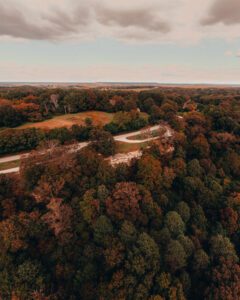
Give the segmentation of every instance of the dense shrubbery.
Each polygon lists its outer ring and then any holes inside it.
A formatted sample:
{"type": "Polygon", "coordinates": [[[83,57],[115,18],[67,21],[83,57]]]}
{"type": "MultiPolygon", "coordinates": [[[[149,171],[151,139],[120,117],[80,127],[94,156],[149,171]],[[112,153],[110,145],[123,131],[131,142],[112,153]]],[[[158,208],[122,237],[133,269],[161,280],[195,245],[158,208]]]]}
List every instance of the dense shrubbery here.
{"type": "MultiPolygon", "coordinates": [[[[52,147],[45,155],[33,153],[27,160],[22,162],[20,176],[0,176],[0,299],[146,299],[150,300],[163,299],[240,299],[240,239],[240,172],[239,103],[225,99],[214,102],[206,102],[207,91],[192,92],[192,99],[201,106],[189,105],[185,109],[179,104],[182,99],[178,94],[172,95],[172,102],[176,96],[176,103],[182,108],[175,112],[175,106],[163,99],[158,103],[153,99],[165,115],[164,119],[174,116],[175,131],[173,142],[174,152],[164,151],[162,140],[145,150],[140,160],[134,160],[130,166],[121,164],[114,168],[95,150],[102,152],[103,140],[112,142],[107,133],[102,131],[93,133],[93,149],[86,148],[76,153],[66,153],[64,149],[52,147]],[[179,113],[183,113],[183,119],[177,117],[179,113]],[[94,144],[99,138],[101,143],[94,144]]],[[[82,136],[82,129],[74,128],[75,136],[82,136]]],[[[53,138],[58,137],[55,131],[53,138]]]]}
{"type": "Polygon", "coordinates": [[[25,119],[23,115],[11,106],[9,105],[1,105],[0,103],[0,127],[15,127],[19,125],[25,121],[25,119]]]}
{"type": "Polygon", "coordinates": [[[43,131],[38,129],[32,128],[30,129],[26,129],[18,130],[10,129],[3,131],[5,132],[0,133],[0,154],[5,154],[23,151],[30,150],[31,150],[37,147],[41,141],[45,139],[45,135],[43,131]]]}
{"type": "Polygon", "coordinates": [[[148,124],[148,117],[142,114],[137,111],[132,111],[128,112],[119,112],[114,115],[114,118],[112,122],[104,126],[105,129],[113,134],[116,134],[122,132],[137,130],[144,127],[148,124]]]}

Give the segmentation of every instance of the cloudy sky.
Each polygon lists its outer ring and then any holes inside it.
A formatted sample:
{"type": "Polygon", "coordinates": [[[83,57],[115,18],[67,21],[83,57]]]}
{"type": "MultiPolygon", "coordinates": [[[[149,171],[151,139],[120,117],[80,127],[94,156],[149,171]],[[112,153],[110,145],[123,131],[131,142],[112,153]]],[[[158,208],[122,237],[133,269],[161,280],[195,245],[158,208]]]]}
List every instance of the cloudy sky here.
{"type": "Polygon", "coordinates": [[[240,83],[240,0],[120,0],[0,0],[0,81],[61,81],[65,82],[108,81],[182,83],[240,83]]]}

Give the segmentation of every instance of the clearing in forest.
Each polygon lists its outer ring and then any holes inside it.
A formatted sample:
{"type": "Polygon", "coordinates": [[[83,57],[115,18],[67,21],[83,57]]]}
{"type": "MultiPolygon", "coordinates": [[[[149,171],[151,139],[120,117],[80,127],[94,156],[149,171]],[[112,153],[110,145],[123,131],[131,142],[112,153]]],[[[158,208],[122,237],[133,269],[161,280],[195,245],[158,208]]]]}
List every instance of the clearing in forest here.
{"type": "Polygon", "coordinates": [[[103,112],[97,111],[91,111],[87,112],[83,112],[74,114],[68,114],[54,117],[51,119],[45,120],[40,122],[32,123],[27,123],[23,125],[18,127],[20,129],[29,128],[33,128],[50,129],[62,127],[70,127],[75,124],[78,125],[84,125],[84,123],[86,118],[91,118],[93,122],[93,125],[104,125],[111,122],[114,114],[110,113],[103,112]]]}

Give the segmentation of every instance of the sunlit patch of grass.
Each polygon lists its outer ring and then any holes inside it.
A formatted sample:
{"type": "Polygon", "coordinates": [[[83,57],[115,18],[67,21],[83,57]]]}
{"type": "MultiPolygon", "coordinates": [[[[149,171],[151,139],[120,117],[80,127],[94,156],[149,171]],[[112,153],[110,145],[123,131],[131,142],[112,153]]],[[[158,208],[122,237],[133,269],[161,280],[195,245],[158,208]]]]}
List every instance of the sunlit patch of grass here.
{"type": "Polygon", "coordinates": [[[140,150],[147,147],[150,144],[147,142],[143,143],[129,144],[131,143],[118,142],[117,140],[116,145],[116,153],[127,153],[140,150]]]}
{"type": "Polygon", "coordinates": [[[111,122],[113,119],[114,114],[110,113],[103,112],[97,111],[87,111],[89,112],[84,112],[73,114],[65,114],[67,115],[56,116],[51,119],[45,120],[40,122],[32,123],[27,123],[16,128],[19,128],[17,129],[34,128],[51,129],[55,128],[64,127],[68,127],[68,128],[75,124],[78,125],[84,125],[85,123],[85,119],[88,118],[92,119],[94,125],[99,126],[103,126],[111,122]]]}
{"type": "Polygon", "coordinates": [[[131,136],[126,139],[133,140],[143,140],[159,136],[159,130],[157,129],[150,132],[152,133],[150,134],[144,132],[137,135],[131,136]]]}
{"type": "Polygon", "coordinates": [[[16,160],[14,161],[2,163],[0,163],[0,171],[5,170],[6,170],[18,167],[20,166],[20,160],[16,160]]]}

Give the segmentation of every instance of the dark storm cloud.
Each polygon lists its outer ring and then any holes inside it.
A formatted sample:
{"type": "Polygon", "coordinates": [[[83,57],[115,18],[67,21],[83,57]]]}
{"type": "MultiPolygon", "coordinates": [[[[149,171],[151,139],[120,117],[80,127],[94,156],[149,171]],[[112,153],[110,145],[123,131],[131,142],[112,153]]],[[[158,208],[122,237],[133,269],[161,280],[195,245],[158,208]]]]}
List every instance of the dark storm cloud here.
{"type": "Polygon", "coordinates": [[[162,21],[160,18],[150,11],[146,9],[124,10],[115,9],[111,9],[106,7],[97,7],[95,11],[96,11],[96,17],[99,23],[109,26],[113,26],[126,27],[133,26],[141,28],[148,30],[157,31],[165,33],[169,32],[171,30],[170,25],[166,22],[162,21]]]}
{"type": "Polygon", "coordinates": [[[206,18],[201,21],[202,26],[203,25],[212,25],[218,23],[222,23],[226,25],[232,25],[240,23],[240,0],[216,0],[210,9],[209,14],[206,18]]]}

